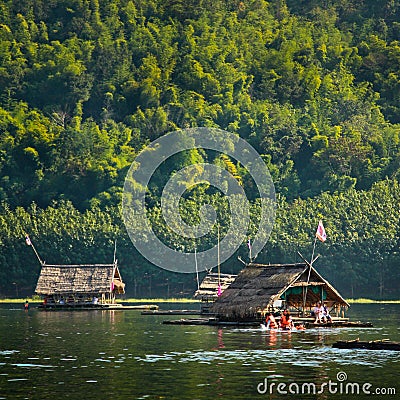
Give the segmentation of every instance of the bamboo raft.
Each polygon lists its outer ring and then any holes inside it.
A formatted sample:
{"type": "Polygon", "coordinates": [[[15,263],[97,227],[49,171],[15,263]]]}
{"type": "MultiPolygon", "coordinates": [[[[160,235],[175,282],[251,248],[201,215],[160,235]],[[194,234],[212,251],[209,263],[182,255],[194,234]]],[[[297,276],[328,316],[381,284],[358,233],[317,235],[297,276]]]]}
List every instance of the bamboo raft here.
{"type": "Polygon", "coordinates": [[[315,324],[314,322],[306,322],[305,321],[304,326],[309,329],[312,328],[349,328],[353,327],[362,328],[366,328],[373,327],[373,324],[371,322],[351,321],[333,321],[331,322],[323,323],[319,323],[315,324]]]}
{"type": "Polygon", "coordinates": [[[182,319],[184,318],[177,320],[164,320],[162,324],[175,325],[197,325],[220,326],[245,326],[250,327],[259,326],[261,322],[249,321],[221,321],[215,318],[204,318],[182,319]]]}
{"type": "Polygon", "coordinates": [[[342,341],[335,342],[332,346],[333,348],[346,349],[357,349],[378,350],[385,350],[400,351],[400,342],[393,342],[386,339],[371,341],[361,341],[357,338],[356,340],[342,341]]]}
{"type": "MultiPolygon", "coordinates": [[[[238,326],[255,327],[259,327],[261,322],[260,320],[246,321],[224,321],[217,318],[201,318],[185,319],[184,318],[177,320],[164,320],[162,324],[175,325],[198,325],[221,326],[238,326]]],[[[327,328],[325,327],[334,328],[342,328],[355,327],[360,328],[373,326],[371,322],[351,321],[346,320],[344,321],[334,321],[330,323],[317,324],[311,323],[307,323],[303,324],[307,329],[319,327],[327,328]]]]}
{"type": "Polygon", "coordinates": [[[54,311],[69,310],[67,311],[76,310],[158,310],[158,305],[135,305],[111,304],[103,304],[97,303],[98,304],[85,303],[78,303],[66,304],[52,303],[44,305],[42,304],[37,307],[38,309],[46,311],[54,311]]]}
{"type": "Polygon", "coordinates": [[[203,314],[200,311],[196,310],[155,310],[142,311],[140,315],[199,315],[203,314]]]}

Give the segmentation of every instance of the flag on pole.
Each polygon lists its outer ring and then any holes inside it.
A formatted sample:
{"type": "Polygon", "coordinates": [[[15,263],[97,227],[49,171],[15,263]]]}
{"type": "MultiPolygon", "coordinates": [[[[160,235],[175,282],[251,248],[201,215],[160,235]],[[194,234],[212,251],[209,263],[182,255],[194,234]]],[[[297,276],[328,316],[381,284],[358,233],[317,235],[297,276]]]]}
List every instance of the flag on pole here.
{"type": "Polygon", "coordinates": [[[327,238],[326,232],[322,222],[320,219],[316,233],[316,237],[322,242],[325,242],[327,238]]]}
{"type": "Polygon", "coordinates": [[[249,250],[251,250],[251,242],[249,237],[248,241],[247,245],[248,245],[249,250]]]}
{"type": "Polygon", "coordinates": [[[28,235],[27,234],[25,240],[27,245],[30,246],[32,245],[31,241],[28,235]]]}
{"type": "Polygon", "coordinates": [[[217,295],[219,298],[222,294],[222,289],[220,284],[218,286],[217,295]]]}

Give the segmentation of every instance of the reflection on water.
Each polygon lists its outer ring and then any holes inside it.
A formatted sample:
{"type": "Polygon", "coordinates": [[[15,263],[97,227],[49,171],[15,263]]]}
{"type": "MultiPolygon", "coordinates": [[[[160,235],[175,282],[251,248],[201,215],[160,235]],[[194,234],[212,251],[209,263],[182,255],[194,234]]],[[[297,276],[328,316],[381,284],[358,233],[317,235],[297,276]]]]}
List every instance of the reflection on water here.
{"type": "MultiPolygon", "coordinates": [[[[295,332],[266,332],[256,328],[248,329],[162,325],[163,319],[180,317],[160,316],[141,316],[139,311],[75,311],[45,312],[32,309],[27,313],[2,305],[0,312],[0,399],[93,399],[104,398],[125,399],[249,399],[267,397],[257,392],[257,385],[266,380],[277,384],[283,382],[297,384],[312,382],[320,386],[331,380],[337,380],[338,373],[345,373],[349,382],[369,382],[375,387],[397,388],[399,394],[400,353],[389,351],[348,350],[332,349],[331,344],[337,340],[348,339],[374,340],[384,338],[399,340],[400,305],[357,305],[352,308],[352,319],[369,320],[374,323],[374,328],[317,329],[295,332]]],[[[325,393],[300,398],[342,398],[325,393]]],[[[280,398],[280,394],[274,393],[267,398],[280,398]]]]}

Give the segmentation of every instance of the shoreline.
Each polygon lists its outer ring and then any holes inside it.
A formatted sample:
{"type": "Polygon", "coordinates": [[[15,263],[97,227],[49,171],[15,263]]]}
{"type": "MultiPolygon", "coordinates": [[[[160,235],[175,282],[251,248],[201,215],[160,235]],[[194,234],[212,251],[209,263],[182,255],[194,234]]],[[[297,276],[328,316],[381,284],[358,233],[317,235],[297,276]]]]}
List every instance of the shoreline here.
{"type": "MultiPolygon", "coordinates": [[[[126,299],[117,299],[116,303],[200,303],[200,301],[198,300],[187,298],[172,298],[168,299],[164,298],[130,298],[126,299]]],[[[400,304],[400,300],[378,300],[363,298],[356,299],[346,299],[347,302],[351,304],[400,304]]],[[[34,299],[27,297],[29,298],[10,298],[0,299],[0,303],[25,303],[26,299],[30,303],[34,304],[38,303],[42,303],[42,299],[34,299]]]]}
{"type": "MultiPolygon", "coordinates": [[[[124,303],[200,303],[200,301],[198,300],[187,298],[172,298],[168,299],[162,298],[131,298],[127,299],[117,299],[116,302],[117,304],[124,303]]],[[[34,304],[38,304],[44,302],[40,299],[32,298],[8,298],[0,299],[0,303],[25,303],[26,299],[30,303],[34,304]]]]}
{"type": "Polygon", "coordinates": [[[358,298],[360,299],[346,299],[347,302],[351,304],[400,304],[400,300],[378,300],[362,298],[358,298]]]}

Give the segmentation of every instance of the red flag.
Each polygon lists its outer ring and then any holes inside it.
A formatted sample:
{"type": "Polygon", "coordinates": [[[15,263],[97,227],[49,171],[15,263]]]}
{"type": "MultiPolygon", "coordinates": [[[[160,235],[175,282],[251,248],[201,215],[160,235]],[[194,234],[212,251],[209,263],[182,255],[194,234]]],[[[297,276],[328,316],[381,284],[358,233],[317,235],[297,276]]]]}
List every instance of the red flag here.
{"type": "Polygon", "coordinates": [[[319,221],[318,227],[316,232],[316,236],[321,242],[325,242],[327,238],[327,237],[322,221],[319,221]]]}
{"type": "Polygon", "coordinates": [[[218,286],[217,295],[219,298],[222,294],[222,289],[220,284],[218,286]]]}

